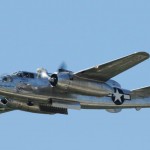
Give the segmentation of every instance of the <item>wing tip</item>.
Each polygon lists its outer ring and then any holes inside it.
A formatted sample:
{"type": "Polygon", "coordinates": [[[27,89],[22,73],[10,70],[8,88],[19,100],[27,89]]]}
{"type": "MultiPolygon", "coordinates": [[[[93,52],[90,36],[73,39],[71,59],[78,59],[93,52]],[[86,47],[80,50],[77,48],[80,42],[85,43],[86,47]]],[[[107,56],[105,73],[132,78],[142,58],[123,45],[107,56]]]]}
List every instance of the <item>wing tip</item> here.
{"type": "Polygon", "coordinates": [[[142,51],[140,52],[136,52],[135,54],[142,56],[146,59],[150,58],[150,54],[148,52],[142,51]]]}

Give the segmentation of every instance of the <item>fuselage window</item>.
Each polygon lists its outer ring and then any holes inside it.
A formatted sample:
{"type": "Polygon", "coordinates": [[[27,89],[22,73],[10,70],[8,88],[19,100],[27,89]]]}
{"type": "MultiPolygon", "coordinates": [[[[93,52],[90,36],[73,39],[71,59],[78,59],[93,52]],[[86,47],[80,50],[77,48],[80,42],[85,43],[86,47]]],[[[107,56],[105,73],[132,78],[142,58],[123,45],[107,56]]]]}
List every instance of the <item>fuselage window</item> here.
{"type": "Polygon", "coordinates": [[[12,82],[13,79],[9,76],[4,76],[6,77],[3,77],[2,81],[5,82],[12,82]]]}

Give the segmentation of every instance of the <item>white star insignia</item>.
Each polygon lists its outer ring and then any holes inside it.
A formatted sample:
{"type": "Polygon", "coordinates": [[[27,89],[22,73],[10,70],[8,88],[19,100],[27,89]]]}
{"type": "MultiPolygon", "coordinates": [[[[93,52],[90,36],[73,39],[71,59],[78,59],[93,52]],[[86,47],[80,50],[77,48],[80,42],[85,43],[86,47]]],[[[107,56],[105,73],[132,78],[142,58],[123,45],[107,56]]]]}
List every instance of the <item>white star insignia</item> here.
{"type": "Polygon", "coordinates": [[[119,103],[122,103],[121,96],[122,98],[123,94],[119,93],[118,88],[114,94],[115,99],[114,102],[119,101],[121,102],[119,103]]]}

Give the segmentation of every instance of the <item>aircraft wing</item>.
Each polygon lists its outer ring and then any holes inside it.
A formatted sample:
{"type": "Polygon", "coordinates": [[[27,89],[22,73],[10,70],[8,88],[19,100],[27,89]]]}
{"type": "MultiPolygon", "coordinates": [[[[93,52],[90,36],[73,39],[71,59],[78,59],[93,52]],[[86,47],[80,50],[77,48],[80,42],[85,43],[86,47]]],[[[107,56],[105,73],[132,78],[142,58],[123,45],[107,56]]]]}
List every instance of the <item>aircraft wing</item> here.
{"type": "Polygon", "coordinates": [[[81,71],[74,74],[75,75],[79,77],[84,78],[96,80],[101,82],[105,82],[110,79],[119,74],[125,71],[142,62],[150,57],[150,55],[148,53],[144,52],[139,52],[116,60],[100,65],[84,70],[81,71]]]}
{"type": "Polygon", "coordinates": [[[42,102],[48,101],[49,97],[47,96],[33,94],[29,94],[18,92],[5,89],[0,88],[0,95],[3,96],[8,99],[12,99],[24,101],[31,100],[39,102],[40,101],[44,101],[42,102]]]}
{"type": "Polygon", "coordinates": [[[8,99],[16,100],[21,102],[25,102],[32,101],[39,104],[50,104],[51,100],[52,100],[52,104],[51,105],[54,107],[61,108],[71,109],[80,110],[81,108],[80,103],[78,102],[76,102],[71,99],[66,98],[52,97],[46,96],[35,94],[19,93],[19,92],[8,90],[0,88],[0,95],[8,99]]]}
{"type": "Polygon", "coordinates": [[[0,114],[3,113],[5,113],[13,110],[14,109],[4,108],[0,108],[0,114]]]}
{"type": "Polygon", "coordinates": [[[131,94],[132,99],[145,98],[146,98],[150,97],[150,87],[143,87],[145,88],[137,89],[132,91],[131,94]]]}

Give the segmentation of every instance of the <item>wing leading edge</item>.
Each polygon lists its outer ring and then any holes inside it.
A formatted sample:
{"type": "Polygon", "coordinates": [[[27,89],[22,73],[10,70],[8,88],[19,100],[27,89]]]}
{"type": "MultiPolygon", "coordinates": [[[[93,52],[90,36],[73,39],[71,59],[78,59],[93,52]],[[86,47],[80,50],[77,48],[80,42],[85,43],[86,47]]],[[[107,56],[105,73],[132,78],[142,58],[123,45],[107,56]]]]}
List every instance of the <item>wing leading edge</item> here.
{"type": "Polygon", "coordinates": [[[105,82],[119,74],[127,70],[144,61],[150,57],[150,55],[148,53],[144,52],[139,52],[128,56],[112,61],[105,64],[100,65],[81,71],[74,74],[75,75],[79,77],[84,78],[91,79],[103,82],[105,82]]]}

